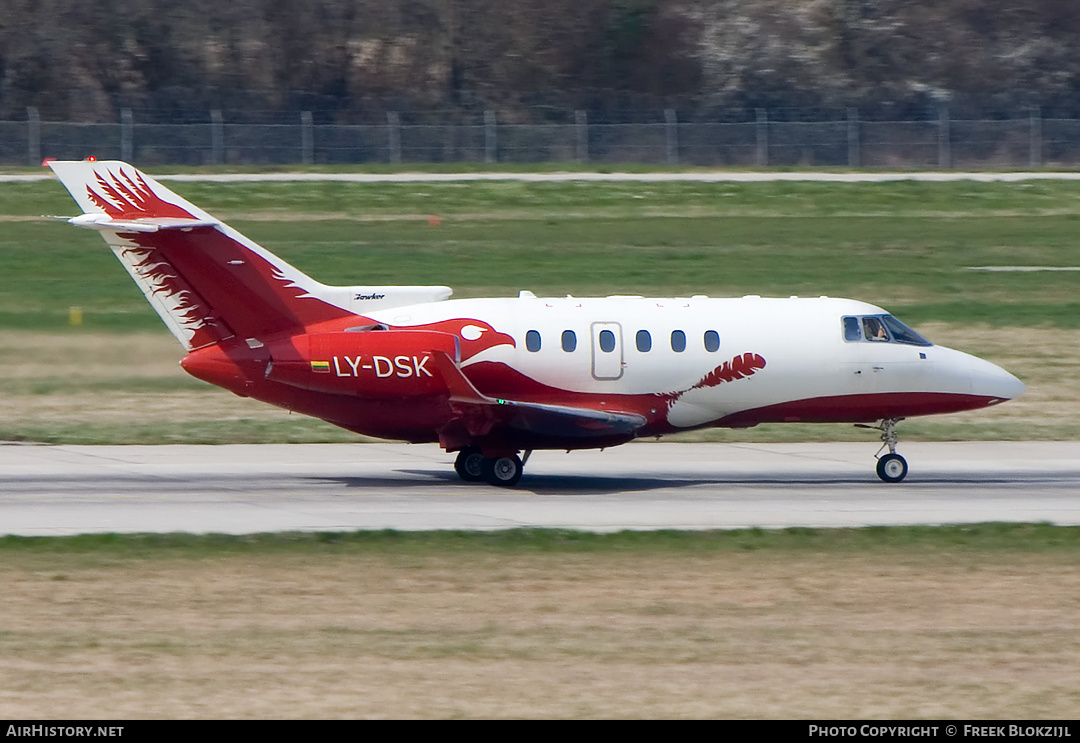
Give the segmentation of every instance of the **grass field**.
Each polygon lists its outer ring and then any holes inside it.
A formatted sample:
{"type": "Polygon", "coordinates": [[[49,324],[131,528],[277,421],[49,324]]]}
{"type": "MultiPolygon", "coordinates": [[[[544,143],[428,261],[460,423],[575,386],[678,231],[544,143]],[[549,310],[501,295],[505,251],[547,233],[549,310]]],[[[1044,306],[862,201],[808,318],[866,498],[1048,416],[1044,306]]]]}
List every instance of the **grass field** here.
{"type": "MultiPolygon", "coordinates": [[[[162,535],[0,540],[0,708],[12,719],[192,717],[634,717],[1072,719],[1080,702],[1075,670],[1080,660],[1080,530],[1045,526],[982,525],[965,527],[592,535],[556,532],[221,536],[162,535]]],[[[1039,182],[1019,184],[302,184],[175,184],[180,192],[324,282],[450,284],[460,296],[511,295],[524,288],[556,294],[826,294],[861,298],[886,306],[937,341],[992,359],[1028,382],[1028,394],[998,409],[903,423],[904,439],[1073,438],[1080,436],[1080,272],[973,272],[985,265],[1077,266],[1073,232],[1080,219],[1080,183],[1039,182]]],[[[351,434],[199,384],[177,368],[180,350],[96,235],[37,217],[73,213],[73,204],[58,183],[0,184],[0,439],[88,443],[350,441],[351,434]],[[67,326],[69,306],[84,308],[84,326],[67,326]]],[[[844,426],[783,426],[692,434],[722,440],[868,439],[873,434],[844,426]]]]}
{"type": "MultiPolygon", "coordinates": [[[[972,268],[1009,265],[1067,268],[1080,265],[1074,234],[1080,222],[1080,182],[1038,181],[1008,184],[894,182],[878,184],[765,183],[532,183],[510,182],[397,184],[315,183],[174,183],[173,188],[325,283],[449,284],[459,296],[509,296],[524,288],[540,294],[761,295],[820,294],[861,298],[883,305],[939,342],[990,358],[1028,382],[1029,394],[997,411],[905,423],[905,438],[1074,438],[1079,435],[1080,389],[1080,271],[980,271],[972,268]],[[429,214],[441,216],[440,226],[428,225],[429,214]]],[[[0,438],[83,443],[356,440],[326,425],[282,413],[200,385],[175,367],[182,353],[97,235],[38,215],[72,213],[74,205],[57,182],[0,185],[0,438]],[[67,325],[70,306],[82,307],[85,323],[78,329],[67,325]]],[[[712,432],[693,436],[774,441],[867,436],[846,427],[774,426],[748,432],[712,432]]]]}
{"type": "Polygon", "coordinates": [[[1080,702],[1075,670],[1080,660],[1079,530],[1036,526],[985,525],[972,527],[591,535],[564,533],[285,535],[242,538],[171,536],[0,540],[0,706],[10,718],[281,717],[602,717],[1070,719],[1080,702]]]}

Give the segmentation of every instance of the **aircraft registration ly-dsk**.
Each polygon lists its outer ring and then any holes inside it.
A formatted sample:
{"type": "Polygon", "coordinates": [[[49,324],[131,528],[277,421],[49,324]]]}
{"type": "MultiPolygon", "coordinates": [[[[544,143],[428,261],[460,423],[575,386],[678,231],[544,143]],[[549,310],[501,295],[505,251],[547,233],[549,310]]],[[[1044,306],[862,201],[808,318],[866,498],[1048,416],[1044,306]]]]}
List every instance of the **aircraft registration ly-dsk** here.
{"type": "Polygon", "coordinates": [[[770,422],[847,422],[872,426],[882,432],[876,473],[887,483],[903,480],[909,467],[896,450],[898,420],[982,408],[1014,398],[1026,388],[1017,378],[990,362],[932,343],[876,305],[836,298],[646,298],[633,296],[545,298],[523,290],[516,298],[450,300],[451,288],[439,286],[327,286],[316,281],[126,163],[90,160],[49,163],[85,214],[69,219],[73,225],[98,230],[187,352],[180,365],[192,375],[233,392],[314,417],[361,434],[413,442],[436,442],[448,452],[458,452],[455,468],[461,479],[515,486],[532,450],[610,447],[637,439],[708,427],[742,428],[770,422]]]}

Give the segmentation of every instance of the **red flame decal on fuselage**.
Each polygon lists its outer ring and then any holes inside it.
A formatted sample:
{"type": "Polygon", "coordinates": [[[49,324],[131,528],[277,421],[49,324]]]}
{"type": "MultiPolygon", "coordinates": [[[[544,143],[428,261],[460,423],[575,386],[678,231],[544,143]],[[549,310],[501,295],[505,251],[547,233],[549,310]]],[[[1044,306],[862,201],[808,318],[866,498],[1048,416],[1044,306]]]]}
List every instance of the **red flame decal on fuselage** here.
{"type": "Polygon", "coordinates": [[[765,359],[761,355],[750,353],[744,353],[717,367],[690,389],[698,389],[718,386],[720,384],[751,376],[766,365],[765,359]]]}
{"type": "Polygon", "coordinates": [[[659,397],[664,400],[669,411],[686,393],[695,390],[715,387],[720,385],[749,377],[766,366],[766,360],[761,356],[754,353],[743,353],[720,365],[707,374],[696,384],[685,390],[661,394],[659,397]]]}

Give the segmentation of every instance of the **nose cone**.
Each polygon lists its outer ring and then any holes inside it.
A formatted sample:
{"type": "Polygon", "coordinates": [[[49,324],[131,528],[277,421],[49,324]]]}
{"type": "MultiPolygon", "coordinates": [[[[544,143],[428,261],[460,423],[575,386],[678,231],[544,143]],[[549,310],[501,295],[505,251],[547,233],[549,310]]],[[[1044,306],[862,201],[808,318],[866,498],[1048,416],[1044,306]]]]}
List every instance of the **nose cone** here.
{"type": "Polygon", "coordinates": [[[971,396],[972,407],[980,407],[997,404],[1015,398],[1024,392],[1026,387],[1018,378],[995,364],[963,352],[938,346],[934,357],[937,361],[939,391],[957,393],[971,396]]]}
{"type": "Polygon", "coordinates": [[[1012,374],[991,362],[971,357],[975,363],[971,363],[972,394],[989,398],[988,404],[994,404],[1015,398],[1022,394],[1026,389],[1025,384],[1012,374]]]}

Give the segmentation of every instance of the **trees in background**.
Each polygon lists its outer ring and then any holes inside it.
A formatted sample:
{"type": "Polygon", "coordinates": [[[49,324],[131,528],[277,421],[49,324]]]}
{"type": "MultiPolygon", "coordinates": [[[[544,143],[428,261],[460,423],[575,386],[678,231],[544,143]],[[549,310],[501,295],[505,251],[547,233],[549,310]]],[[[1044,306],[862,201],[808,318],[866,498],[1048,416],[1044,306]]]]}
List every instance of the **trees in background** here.
{"type": "Polygon", "coordinates": [[[36,106],[44,117],[89,121],[113,121],[121,107],[139,108],[166,118],[212,107],[239,112],[314,110],[324,117],[347,120],[391,110],[499,110],[502,117],[533,116],[541,109],[609,111],[634,107],[672,107],[689,114],[733,107],[923,107],[937,103],[1002,111],[1037,105],[1080,114],[1080,4],[1055,0],[497,0],[186,0],[182,3],[162,0],[0,0],[0,118],[23,118],[27,106],[36,106]]]}

